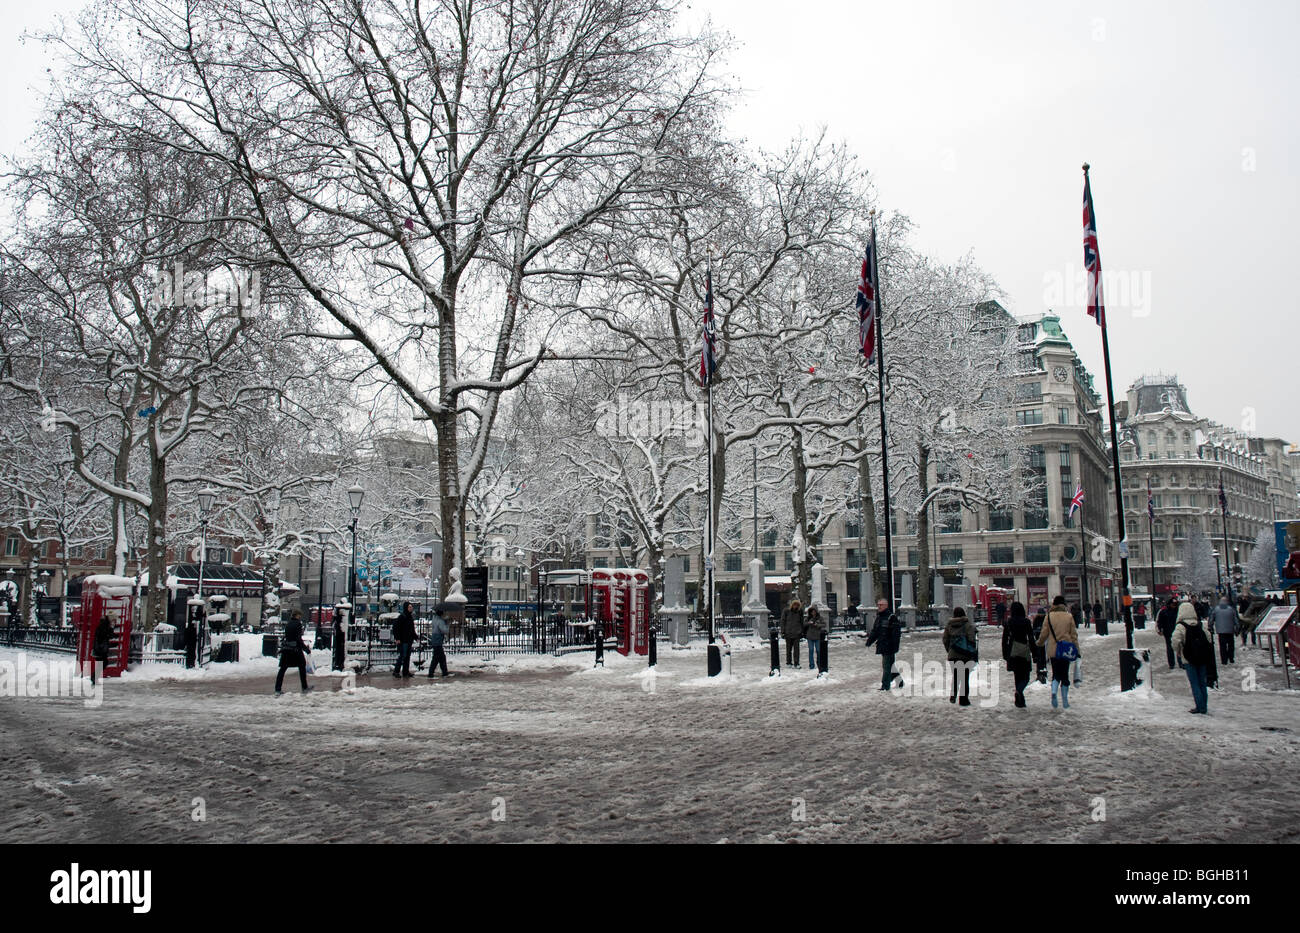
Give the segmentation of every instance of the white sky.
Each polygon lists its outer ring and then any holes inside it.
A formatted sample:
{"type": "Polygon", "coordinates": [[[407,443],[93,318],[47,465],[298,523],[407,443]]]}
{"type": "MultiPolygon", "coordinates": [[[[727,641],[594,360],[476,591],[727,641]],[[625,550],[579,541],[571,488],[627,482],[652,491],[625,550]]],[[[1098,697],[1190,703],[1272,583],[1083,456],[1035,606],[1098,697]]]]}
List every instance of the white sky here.
{"type": "MultiPolygon", "coordinates": [[[[1041,2],[1010,0],[876,2],[693,0],[687,18],[710,17],[742,44],[728,63],[745,92],[730,127],[760,146],[776,149],[801,129],[846,139],[875,178],[883,206],[911,216],[921,245],[943,260],[971,251],[1005,290],[1004,304],[1018,315],[1054,308],[1104,393],[1099,333],[1072,294],[1081,279],[1081,162],[1090,161],[1103,268],[1113,276],[1107,301],[1117,399],[1140,373],[1173,372],[1187,385],[1193,410],[1224,423],[1300,443],[1300,413],[1292,400],[1297,301],[1287,282],[1300,248],[1291,212],[1296,205],[1300,155],[1294,100],[1300,84],[1293,44],[1300,33],[1300,4],[1293,2],[1041,2]]],[[[3,1],[1,151],[11,153],[28,133],[37,110],[29,88],[44,83],[46,64],[39,47],[18,37],[82,6],[81,0],[3,1]]]]}

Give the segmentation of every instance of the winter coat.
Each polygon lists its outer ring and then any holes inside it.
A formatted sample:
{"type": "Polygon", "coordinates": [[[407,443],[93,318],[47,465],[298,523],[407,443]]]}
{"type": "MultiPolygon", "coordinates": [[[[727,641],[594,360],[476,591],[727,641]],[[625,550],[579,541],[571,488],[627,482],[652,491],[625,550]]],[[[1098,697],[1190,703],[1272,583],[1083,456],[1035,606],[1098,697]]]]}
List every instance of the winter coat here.
{"type": "Polygon", "coordinates": [[[1158,612],[1156,623],[1157,631],[1165,637],[1168,638],[1172,636],[1177,620],[1177,610],[1170,606],[1165,606],[1158,612]]]}
{"type": "MultiPolygon", "coordinates": [[[[1184,602],[1179,607],[1177,615],[1177,623],[1171,639],[1171,646],[1179,660],[1183,660],[1183,648],[1186,642],[1187,630],[1189,626],[1196,626],[1205,631],[1205,627],[1192,604],[1184,602]]],[[[1207,630],[1206,634],[1208,640],[1209,634],[1207,630]]]]}
{"type": "Polygon", "coordinates": [[[1104,618],[1104,610],[1101,602],[1097,601],[1092,605],[1094,620],[1104,618]]]}
{"type": "Polygon", "coordinates": [[[1055,609],[1048,614],[1036,643],[1045,647],[1047,659],[1055,658],[1058,640],[1072,642],[1077,646],[1079,641],[1078,632],[1072,615],[1067,609],[1055,609]]]}
{"type": "Polygon", "coordinates": [[[105,616],[98,624],[94,633],[92,656],[101,661],[106,661],[109,655],[113,631],[112,622],[105,616]]]}
{"type": "Polygon", "coordinates": [[[1011,659],[1012,643],[1017,642],[1032,645],[1034,637],[1032,624],[1028,617],[1012,617],[1004,628],[1002,638],[1002,654],[1004,661],[1010,664],[1011,659]]]}
{"type": "Polygon", "coordinates": [[[815,641],[820,641],[825,633],[825,626],[820,617],[820,613],[813,609],[810,609],[808,615],[804,631],[804,636],[809,639],[815,641]]]}
{"type": "Polygon", "coordinates": [[[301,619],[291,619],[287,624],[281,646],[281,655],[288,659],[291,666],[296,663],[300,663],[307,649],[304,640],[304,628],[301,619]]]}
{"type": "Polygon", "coordinates": [[[440,614],[435,614],[432,619],[430,637],[430,642],[433,647],[440,647],[449,633],[449,626],[444,617],[440,614]]]}
{"type": "Polygon", "coordinates": [[[416,628],[412,613],[408,610],[404,610],[395,621],[393,628],[393,640],[402,644],[409,644],[414,642],[416,638],[416,628]]]}
{"type": "Polygon", "coordinates": [[[957,652],[953,646],[957,637],[964,633],[967,640],[973,645],[977,644],[977,630],[973,621],[968,617],[953,617],[948,622],[942,637],[942,641],[947,653],[948,661],[967,661],[971,659],[957,652]]]}
{"type": "Polygon", "coordinates": [[[787,607],[782,614],[782,630],[785,637],[792,640],[803,638],[804,619],[802,606],[798,609],[787,607]]]}
{"type": "Polygon", "coordinates": [[[876,620],[866,642],[868,648],[874,643],[876,647],[876,654],[884,656],[893,656],[898,654],[901,638],[901,624],[896,614],[888,613],[878,613],[876,620]]]}
{"type": "Polygon", "coordinates": [[[1213,610],[1211,614],[1214,631],[1218,634],[1235,635],[1239,620],[1237,612],[1231,605],[1220,605],[1213,610]]]}

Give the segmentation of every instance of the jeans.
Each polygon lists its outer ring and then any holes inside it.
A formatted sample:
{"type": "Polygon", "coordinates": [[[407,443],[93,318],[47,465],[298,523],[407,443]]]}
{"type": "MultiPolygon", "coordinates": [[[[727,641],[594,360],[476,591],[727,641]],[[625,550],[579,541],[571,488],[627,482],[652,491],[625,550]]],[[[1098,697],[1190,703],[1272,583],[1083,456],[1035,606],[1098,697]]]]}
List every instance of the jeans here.
{"type": "Polygon", "coordinates": [[[1218,637],[1219,642],[1220,664],[1235,663],[1235,639],[1232,633],[1223,634],[1221,632],[1218,637]]]}
{"type": "Polygon", "coordinates": [[[438,644],[433,647],[433,652],[430,664],[428,676],[432,677],[434,673],[435,667],[440,666],[442,675],[446,676],[448,672],[447,667],[447,659],[442,644],[438,644]]]}
{"type": "Polygon", "coordinates": [[[1208,709],[1207,677],[1208,673],[1206,666],[1189,664],[1185,666],[1195,705],[1196,711],[1200,713],[1206,713],[1208,709]]]}
{"type": "Polygon", "coordinates": [[[397,648],[397,658],[393,673],[396,676],[403,674],[410,676],[410,659],[412,648],[412,644],[408,642],[399,642],[397,648]]]}
{"type": "Polygon", "coordinates": [[[800,638],[791,638],[787,636],[786,641],[786,662],[787,666],[795,667],[799,666],[799,648],[800,638]]]}
{"type": "Polygon", "coordinates": [[[1171,641],[1172,633],[1164,633],[1164,639],[1166,644],[1168,665],[1170,670],[1174,669],[1176,665],[1176,658],[1171,641]]]}
{"type": "Polygon", "coordinates": [[[1071,678],[1074,683],[1082,683],[1082,672],[1081,657],[1071,662],[1070,668],[1072,677],[1071,678]]]}
{"type": "Polygon", "coordinates": [[[956,661],[949,661],[953,673],[951,698],[956,699],[958,695],[958,674],[961,673],[962,685],[961,697],[964,702],[969,703],[970,674],[972,662],[956,661]]]}
{"type": "Polygon", "coordinates": [[[807,639],[808,646],[809,670],[816,669],[818,665],[818,655],[819,641],[812,638],[807,639]]]}
{"type": "Polygon", "coordinates": [[[882,690],[889,690],[895,678],[894,669],[896,654],[891,654],[885,655],[881,654],[882,670],[882,690]]]}

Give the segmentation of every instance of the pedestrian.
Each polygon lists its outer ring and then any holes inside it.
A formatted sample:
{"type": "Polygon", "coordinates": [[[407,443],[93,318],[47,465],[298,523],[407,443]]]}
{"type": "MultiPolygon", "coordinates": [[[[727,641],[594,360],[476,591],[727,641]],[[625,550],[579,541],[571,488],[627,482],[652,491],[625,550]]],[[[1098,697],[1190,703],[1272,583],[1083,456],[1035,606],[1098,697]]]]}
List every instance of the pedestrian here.
{"type": "Polygon", "coordinates": [[[1024,605],[1017,601],[1012,603],[1008,622],[1003,631],[1002,642],[1003,655],[1008,671],[1013,674],[1014,688],[1014,705],[1018,708],[1027,708],[1024,691],[1030,679],[1032,653],[1031,646],[1033,639],[1033,626],[1025,611],[1024,605]]]}
{"type": "Polygon", "coordinates": [[[1052,708],[1058,707],[1057,695],[1059,689],[1062,707],[1069,710],[1068,693],[1069,695],[1071,661],[1079,657],[1078,642],[1078,632],[1072,615],[1067,608],[1063,596],[1058,595],[1054,600],[1052,609],[1047,615],[1043,629],[1036,642],[1044,647],[1052,669],[1052,708]]]}
{"type": "Polygon", "coordinates": [[[1036,673],[1036,679],[1041,684],[1047,684],[1047,665],[1046,650],[1039,641],[1039,636],[1044,628],[1047,611],[1045,605],[1037,611],[1032,623],[1034,640],[1031,646],[1036,673]]]}
{"type": "Polygon", "coordinates": [[[281,695],[286,668],[294,667],[298,669],[302,692],[307,692],[312,689],[307,683],[307,655],[308,649],[304,641],[304,629],[301,610],[294,610],[285,630],[280,649],[279,668],[275,684],[275,695],[281,695]]]}
{"type": "MultiPolygon", "coordinates": [[[[882,669],[882,680],[880,689],[885,692],[890,690],[895,676],[894,671],[895,659],[900,647],[901,635],[901,624],[896,614],[889,612],[889,601],[881,597],[877,602],[877,615],[871,632],[866,641],[867,646],[875,645],[877,655],[881,657],[882,669]]],[[[903,686],[901,678],[898,685],[903,686]]]]}
{"type": "Polygon", "coordinates": [[[1172,639],[1174,649],[1186,671],[1195,705],[1189,712],[1195,714],[1208,714],[1208,692],[1209,668],[1214,658],[1214,652],[1203,622],[1197,615],[1195,605],[1186,601],[1178,609],[1176,626],[1172,639]]]}
{"type": "Polygon", "coordinates": [[[952,688],[949,703],[958,703],[962,706],[969,706],[969,684],[971,664],[978,661],[977,630],[972,620],[968,619],[963,608],[959,606],[954,608],[943,634],[942,639],[952,673],[952,688]],[[958,675],[960,671],[963,686],[960,701],[958,697],[958,675]]]}
{"type": "Polygon", "coordinates": [[[413,612],[413,604],[408,601],[403,604],[402,610],[394,624],[393,635],[397,645],[397,658],[393,673],[394,677],[411,677],[410,664],[411,653],[416,637],[416,630],[413,612]]]}
{"type": "Polygon", "coordinates": [[[430,642],[433,652],[430,662],[428,677],[433,678],[435,667],[441,666],[441,677],[448,677],[447,661],[444,648],[444,641],[450,631],[441,607],[436,607],[431,621],[430,642]]]}
{"type": "MultiPolygon", "coordinates": [[[[1082,684],[1081,669],[1081,656],[1072,661],[1070,666],[1072,683],[1077,686],[1082,684]]],[[[1071,615],[1073,616],[1076,626],[1076,631],[1080,630],[1084,627],[1079,624],[1084,615],[1077,603],[1071,607],[1071,615]]]]}
{"type": "Polygon", "coordinates": [[[815,605],[811,605],[808,610],[804,633],[808,642],[809,670],[818,668],[818,651],[825,629],[820,617],[820,613],[815,605]]]}
{"type": "Polygon", "coordinates": [[[1104,621],[1108,622],[1108,620],[1104,618],[1105,612],[1103,605],[1099,599],[1093,602],[1093,607],[1094,625],[1100,621],[1104,621]]]}
{"type": "Polygon", "coordinates": [[[782,615],[782,628],[786,641],[786,664],[790,667],[799,667],[799,642],[803,638],[804,622],[804,617],[801,603],[797,598],[792,600],[782,615]]]}
{"type": "Polygon", "coordinates": [[[333,619],[331,640],[332,656],[332,669],[336,671],[342,671],[344,667],[346,647],[346,635],[347,625],[345,621],[345,610],[336,606],[333,619]]]}
{"type": "Polygon", "coordinates": [[[1070,611],[1075,621],[1077,629],[1081,630],[1090,626],[1092,619],[1091,611],[1085,604],[1082,609],[1077,603],[1070,606],[1070,611]]]}
{"type": "Polygon", "coordinates": [[[1168,667],[1172,670],[1178,662],[1171,641],[1176,624],[1178,611],[1175,599],[1171,596],[1157,614],[1156,625],[1157,630],[1163,637],[1166,643],[1168,667]]]}
{"type": "Polygon", "coordinates": [[[97,672],[105,668],[110,654],[114,625],[113,619],[106,612],[101,618],[94,631],[93,636],[91,655],[91,680],[93,686],[97,681],[97,672]]]}
{"type": "Polygon", "coordinates": [[[1213,629],[1218,636],[1220,663],[1225,665],[1235,663],[1235,639],[1240,621],[1237,611],[1230,603],[1227,596],[1222,596],[1217,607],[1212,612],[1213,629]]]}
{"type": "Polygon", "coordinates": [[[1145,630],[1146,626],[1147,613],[1144,602],[1138,602],[1134,610],[1134,621],[1135,629],[1145,630]]]}
{"type": "Polygon", "coordinates": [[[997,626],[1004,626],[1007,614],[1007,604],[1003,601],[998,601],[994,606],[997,626]]]}

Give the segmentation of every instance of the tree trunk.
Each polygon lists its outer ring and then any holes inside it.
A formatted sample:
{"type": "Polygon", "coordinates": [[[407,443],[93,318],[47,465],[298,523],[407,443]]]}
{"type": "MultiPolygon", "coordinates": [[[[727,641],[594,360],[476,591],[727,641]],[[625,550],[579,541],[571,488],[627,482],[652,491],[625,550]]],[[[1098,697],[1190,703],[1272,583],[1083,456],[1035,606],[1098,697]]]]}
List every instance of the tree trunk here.
{"type": "Polygon", "coordinates": [[[932,602],[931,596],[932,582],[931,578],[929,536],[929,509],[925,502],[929,493],[928,480],[929,448],[922,444],[918,444],[918,478],[922,505],[917,515],[917,551],[918,555],[917,570],[918,574],[916,604],[919,610],[929,609],[932,602]]]}
{"type": "Polygon", "coordinates": [[[167,464],[157,447],[157,435],[151,423],[149,430],[150,458],[150,501],[147,536],[148,548],[149,586],[146,593],[145,630],[150,631],[158,624],[165,621],[167,612],[166,537],[165,533],[168,498],[167,477],[167,464]]]}
{"type": "Polygon", "coordinates": [[[794,485],[792,495],[792,510],[799,536],[803,543],[802,554],[796,554],[794,590],[796,596],[804,606],[810,605],[810,570],[808,558],[810,542],[808,538],[806,502],[807,486],[807,470],[803,454],[802,438],[799,431],[795,429],[792,439],[792,452],[794,485]]]}

